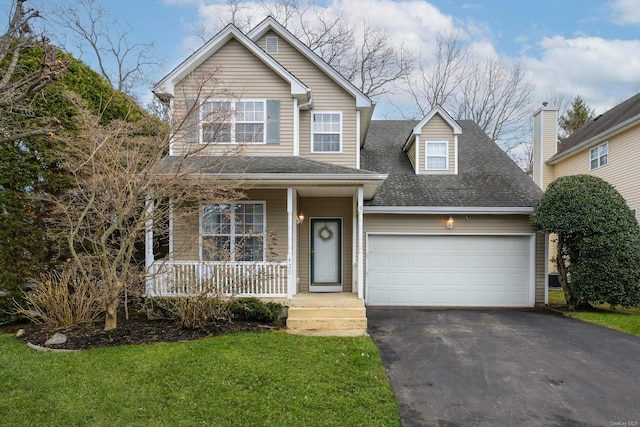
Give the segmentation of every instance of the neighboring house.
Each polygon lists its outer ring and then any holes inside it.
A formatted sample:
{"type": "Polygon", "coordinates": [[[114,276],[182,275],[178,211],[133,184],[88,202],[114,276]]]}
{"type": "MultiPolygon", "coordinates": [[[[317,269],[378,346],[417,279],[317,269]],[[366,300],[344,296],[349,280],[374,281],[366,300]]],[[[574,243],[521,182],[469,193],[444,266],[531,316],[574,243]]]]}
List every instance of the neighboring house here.
{"type": "MultiPolygon", "coordinates": [[[[640,94],[636,94],[581,127],[560,143],[558,143],[558,109],[545,105],[534,114],[534,155],[533,178],[536,184],[543,190],[554,180],[563,176],[581,174],[590,174],[604,179],[616,188],[625,199],[637,218],[640,205],[640,134],[640,94]]],[[[555,242],[552,238],[550,253],[554,256],[556,249],[555,242]]],[[[558,271],[554,262],[549,264],[550,272],[558,271]]]]}
{"type": "Polygon", "coordinates": [[[301,329],[344,328],[360,334],[367,328],[363,305],[446,306],[530,306],[546,303],[544,261],[546,257],[545,238],[533,232],[527,219],[542,192],[474,122],[454,120],[438,106],[420,121],[371,121],[375,104],[272,18],[267,18],[246,35],[230,24],[153,87],[155,94],[172,108],[175,117],[185,117],[186,110],[193,109],[199,114],[184,121],[194,126],[176,134],[163,165],[168,169],[186,160],[192,165],[200,165],[199,174],[213,180],[242,179],[247,199],[220,203],[201,200],[199,218],[190,220],[175,206],[171,225],[169,258],[155,261],[148,250],[148,295],[178,295],[185,291],[184,277],[200,283],[224,282],[226,277],[243,278],[234,282],[233,293],[279,299],[289,306],[288,327],[301,329]],[[347,306],[362,319],[339,326],[331,306],[347,306]],[[241,154],[218,161],[229,147],[242,147],[241,154]],[[235,111],[232,117],[222,120],[212,111],[235,111]],[[316,320],[301,319],[303,311],[316,320]]]}

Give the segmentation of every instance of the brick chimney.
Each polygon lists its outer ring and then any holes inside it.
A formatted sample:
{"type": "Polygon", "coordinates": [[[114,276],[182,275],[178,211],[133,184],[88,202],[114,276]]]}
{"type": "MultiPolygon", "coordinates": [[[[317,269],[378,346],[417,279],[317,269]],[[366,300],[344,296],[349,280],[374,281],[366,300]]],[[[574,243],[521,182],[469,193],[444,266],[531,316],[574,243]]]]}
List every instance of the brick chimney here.
{"type": "Polygon", "coordinates": [[[553,167],[544,163],[557,152],[558,142],[558,109],[554,107],[550,107],[547,102],[543,102],[542,107],[535,112],[533,116],[534,122],[534,135],[533,142],[534,146],[533,163],[533,180],[543,191],[554,179],[553,167]]]}

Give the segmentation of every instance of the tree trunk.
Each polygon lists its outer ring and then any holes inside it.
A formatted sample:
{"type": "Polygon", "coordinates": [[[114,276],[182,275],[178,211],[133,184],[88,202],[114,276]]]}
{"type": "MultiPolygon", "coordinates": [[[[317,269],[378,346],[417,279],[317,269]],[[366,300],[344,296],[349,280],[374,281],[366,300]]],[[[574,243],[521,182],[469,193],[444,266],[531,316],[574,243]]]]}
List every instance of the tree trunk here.
{"type": "Polygon", "coordinates": [[[110,295],[110,299],[106,302],[105,309],[105,321],[104,330],[107,331],[115,329],[117,326],[117,314],[119,303],[119,299],[120,293],[123,288],[123,286],[120,282],[116,282],[113,286],[112,291],[113,291],[110,295]]]}
{"type": "Polygon", "coordinates": [[[558,278],[564,294],[566,302],[568,306],[569,311],[574,311],[576,307],[577,303],[575,296],[570,286],[567,275],[568,269],[565,260],[563,249],[564,243],[562,235],[558,235],[557,251],[556,260],[558,272],[558,278]]]}

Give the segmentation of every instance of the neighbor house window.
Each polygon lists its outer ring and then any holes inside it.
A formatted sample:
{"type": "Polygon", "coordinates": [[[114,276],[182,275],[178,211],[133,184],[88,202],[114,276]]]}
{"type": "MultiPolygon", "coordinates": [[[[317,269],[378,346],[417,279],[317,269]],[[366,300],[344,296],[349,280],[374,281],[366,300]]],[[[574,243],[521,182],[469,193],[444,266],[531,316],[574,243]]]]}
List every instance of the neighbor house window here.
{"type": "Polygon", "coordinates": [[[229,204],[216,204],[204,206],[201,215],[201,258],[205,261],[262,261],[266,258],[264,252],[265,230],[265,202],[237,202],[229,204]]]}
{"type": "Polygon", "coordinates": [[[426,144],[425,156],[426,156],[425,162],[427,170],[444,170],[448,169],[448,141],[427,141],[426,144]]]}
{"type": "Polygon", "coordinates": [[[608,161],[608,143],[605,143],[591,149],[590,152],[590,169],[592,170],[607,165],[608,161]]]}
{"type": "Polygon", "coordinates": [[[278,52],[278,37],[273,36],[270,36],[266,37],[266,52],[270,54],[277,54],[278,52]]]}
{"type": "Polygon", "coordinates": [[[201,103],[202,143],[265,143],[265,100],[253,100],[223,101],[214,100],[201,103]]]}
{"type": "Polygon", "coordinates": [[[321,113],[312,113],[312,152],[335,153],[341,152],[342,126],[342,114],[338,112],[325,112],[321,113]]]}
{"type": "Polygon", "coordinates": [[[637,222],[639,218],[638,217],[638,208],[632,208],[631,210],[635,219],[636,219],[637,222]]]}

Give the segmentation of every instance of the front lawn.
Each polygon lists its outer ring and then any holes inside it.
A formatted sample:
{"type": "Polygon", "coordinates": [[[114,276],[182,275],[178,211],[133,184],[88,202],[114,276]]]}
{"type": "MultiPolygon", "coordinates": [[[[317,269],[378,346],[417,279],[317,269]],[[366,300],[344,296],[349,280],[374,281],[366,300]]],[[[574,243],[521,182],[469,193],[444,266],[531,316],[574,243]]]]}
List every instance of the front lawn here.
{"type": "MultiPolygon", "coordinates": [[[[604,326],[639,336],[640,336],[640,308],[631,308],[627,309],[619,307],[612,311],[607,303],[596,307],[592,310],[587,311],[583,310],[570,313],[569,316],[574,318],[604,326]]],[[[549,290],[549,304],[556,305],[561,305],[566,303],[562,290],[549,290]]]]}
{"type": "Polygon", "coordinates": [[[0,423],[4,425],[132,425],[282,426],[400,426],[398,407],[375,346],[369,338],[301,337],[280,332],[232,334],[191,342],[113,347],[82,351],[78,353],[42,353],[32,350],[5,334],[0,334],[0,383],[3,387],[0,402],[0,423]]]}

